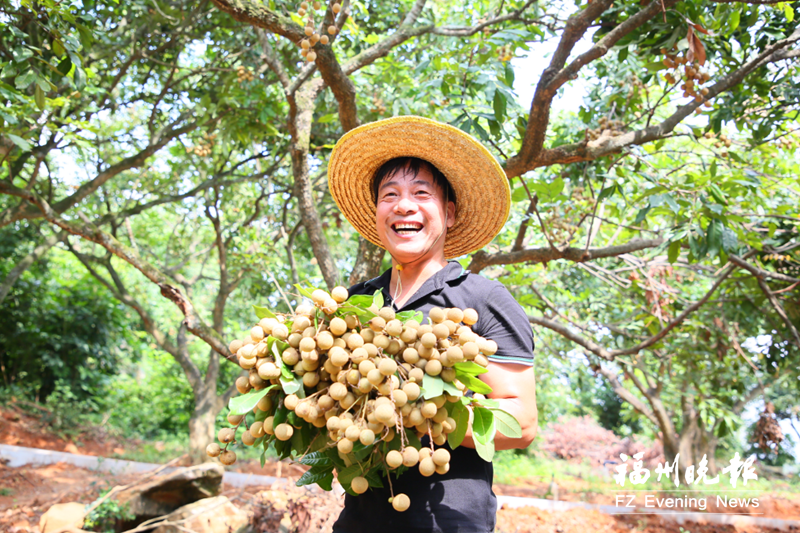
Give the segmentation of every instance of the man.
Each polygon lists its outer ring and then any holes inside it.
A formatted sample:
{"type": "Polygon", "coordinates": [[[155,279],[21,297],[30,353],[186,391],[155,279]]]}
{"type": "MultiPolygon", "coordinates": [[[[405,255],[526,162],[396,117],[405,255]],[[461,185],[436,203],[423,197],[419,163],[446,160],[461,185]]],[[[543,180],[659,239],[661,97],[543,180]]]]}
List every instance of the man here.
{"type": "MultiPolygon", "coordinates": [[[[532,331],[523,310],[500,283],[466,272],[459,263],[446,261],[484,247],[502,228],[510,208],[510,192],[505,174],[489,152],[472,137],[450,126],[419,117],[398,117],[358,127],[344,136],[335,147],[329,165],[329,189],[344,215],[364,237],[387,250],[392,258],[392,268],[379,277],[352,287],[349,294],[371,294],[381,289],[386,303],[398,310],[420,310],[425,316],[432,307],[475,308],[480,317],[472,330],[498,343],[498,352],[490,357],[488,372],[480,377],[494,390],[489,396],[500,401],[501,407],[517,418],[522,428],[522,438],[513,439],[498,433],[495,439],[496,450],[528,447],[537,433],[532,331]]],[[[425,478],[413,467],[380,489],[372,489],[357,497],[346,495],[345,508],[334,527],[334,533],[389,532],[417,533],[438,532],[488,533],[495,530],[496,499],[491,488],[493,467],[478,456],[469,431],[462,445],[451,452],[450,472],[425,478]],[[412,507],[403,513],[395,512],[388,500],[392,491],[409,495],[412,507]]]]}

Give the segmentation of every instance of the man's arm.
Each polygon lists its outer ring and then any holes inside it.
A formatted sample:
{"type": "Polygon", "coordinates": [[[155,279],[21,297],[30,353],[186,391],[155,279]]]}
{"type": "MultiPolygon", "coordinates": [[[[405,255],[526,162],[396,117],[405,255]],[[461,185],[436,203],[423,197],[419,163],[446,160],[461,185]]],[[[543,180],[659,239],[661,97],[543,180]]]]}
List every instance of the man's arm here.
{"type": "MultiPolygon", "coordinates": [[[[521,426],[522,438],[510,438],[497,432],[494,442],[496,450],[525,448],[531,444],[538,432],[538,413],[536,403],[535,376],[533,367],[519,364],[490,363],[486,373],[479,377],[492,388],[493,392],[487,396],[500,401],[500,408],[512,415],[517,419],[521,426]]],[[[471,448],[475,448],[470,428],[464,439],[462,445],[471,448]]]]}

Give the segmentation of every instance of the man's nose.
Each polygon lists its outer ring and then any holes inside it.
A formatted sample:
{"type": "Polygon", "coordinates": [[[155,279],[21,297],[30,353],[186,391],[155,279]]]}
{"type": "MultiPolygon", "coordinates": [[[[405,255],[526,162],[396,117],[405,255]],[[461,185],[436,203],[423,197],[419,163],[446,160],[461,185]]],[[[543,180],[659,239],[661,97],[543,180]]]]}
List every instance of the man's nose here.
{"type": "Polygon", "coordinates": [[[408,198],[401,198],[395,206],[395,212],[401,214],[405,214],[417,211],[417,205],[412,201],[408,198]]]}

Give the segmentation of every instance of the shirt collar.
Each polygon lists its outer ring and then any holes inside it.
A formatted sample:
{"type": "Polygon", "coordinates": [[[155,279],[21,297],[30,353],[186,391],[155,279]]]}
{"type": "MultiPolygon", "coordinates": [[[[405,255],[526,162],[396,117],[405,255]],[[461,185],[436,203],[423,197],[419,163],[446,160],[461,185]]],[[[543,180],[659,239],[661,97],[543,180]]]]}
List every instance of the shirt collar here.
{"type": "MultiPolygon", "coordinates": [[[[426,297],[432,293],[441,290],[447,284],[457,280],[467,275],[469,271],[464,269],[458,261],[449,261],[446,266],[425,281],[418,291],[405,303],[404,308],[408,308],[412,304],[421,299],[426,297]]],[[[391,291],[389,286],[391,281],[391,268],[378,277],[368,281],[365,285],[375,290],[380,289],[384,292],[384,297],[388,296],[387,301],[391,301],[391,291]]]]}

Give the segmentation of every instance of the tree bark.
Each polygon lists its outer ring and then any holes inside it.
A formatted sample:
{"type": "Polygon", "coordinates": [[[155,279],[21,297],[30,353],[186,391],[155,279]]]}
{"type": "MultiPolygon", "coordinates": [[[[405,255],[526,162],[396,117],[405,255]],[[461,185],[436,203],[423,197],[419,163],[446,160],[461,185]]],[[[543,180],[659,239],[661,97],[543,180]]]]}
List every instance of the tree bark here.
{"type": "Polygon", "coordinates": [[[348,281],[351,286],[377,277],[380,273],[382,261],[385,254],[385,250],[371,243],[362,237],[359,237],[359,245],[357,259],[348,281]]]}

